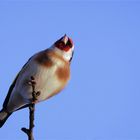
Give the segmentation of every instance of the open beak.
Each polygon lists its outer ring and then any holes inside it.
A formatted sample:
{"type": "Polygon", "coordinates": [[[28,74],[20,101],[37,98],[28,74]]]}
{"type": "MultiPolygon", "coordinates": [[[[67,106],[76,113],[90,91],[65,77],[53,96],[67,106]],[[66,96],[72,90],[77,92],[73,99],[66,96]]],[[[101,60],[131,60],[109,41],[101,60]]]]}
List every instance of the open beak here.
{"type": "Polygon", "coordinates": [[[65,34],[60,40],[64,42],[64,44],[70,46],[72,48],[73,47],[73,43],[72,39],[71,39],[65,34]]]}
{"type": "Polygon", "coordinates": [[[62,40],[64,43],[66,45],[69,39],[66,34],[62,37],[62,40]]]}

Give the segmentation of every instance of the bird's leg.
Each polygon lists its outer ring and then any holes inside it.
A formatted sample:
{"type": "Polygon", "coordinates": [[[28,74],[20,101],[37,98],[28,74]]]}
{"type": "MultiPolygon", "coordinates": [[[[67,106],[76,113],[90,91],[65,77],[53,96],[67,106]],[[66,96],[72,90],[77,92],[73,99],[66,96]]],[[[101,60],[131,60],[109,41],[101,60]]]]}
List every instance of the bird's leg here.
{"type": "Polygon", "coordinates": [[[30,112],[29,121],[30,119],[29,125],[29,129],[25,128],[22,128],[21,130],[28,135],[28,140],[34,140],[33,134],[34,122],[34,118],[35,108],[35,104],[37,100],[37,98],[40,94],[40,91],[36,92],[35,89],[36,84],[35,79],[32,75],[31,78],[31,79],[28,83],[32,88],[32,101],[29,107],[29,114],[30,112]]]}

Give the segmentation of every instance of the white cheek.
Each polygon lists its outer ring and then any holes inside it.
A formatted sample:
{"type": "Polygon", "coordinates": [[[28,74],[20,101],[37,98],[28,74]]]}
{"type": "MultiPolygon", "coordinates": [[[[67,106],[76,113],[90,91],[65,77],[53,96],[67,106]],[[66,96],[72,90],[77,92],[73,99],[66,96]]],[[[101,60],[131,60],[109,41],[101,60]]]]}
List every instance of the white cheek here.
{"type": "Polygon", "coordinates": [[[70,60],[71,56],[70,58],[71,55],[67,53],[64,55],[64,56],[66,60],[70,60]]]}
{"type": "Polygon", "coordinates": [[[73,50],[71,48],[68,52],[64,52],[63,55],[64,59],[66,59],[68,61],[71,59],[73,50]]]}

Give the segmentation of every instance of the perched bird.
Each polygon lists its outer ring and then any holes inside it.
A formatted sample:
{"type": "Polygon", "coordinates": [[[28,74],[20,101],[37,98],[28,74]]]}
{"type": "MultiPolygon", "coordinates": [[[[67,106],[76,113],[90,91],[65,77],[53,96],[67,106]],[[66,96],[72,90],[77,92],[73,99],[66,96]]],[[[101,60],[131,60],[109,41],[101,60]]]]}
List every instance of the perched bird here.
{"type": "Polygon", "coordinates": [[[60,92],[66,85],[69,80],[70,76],[70,65],[73,55],[74,49],[74,45],[71,39],[65,35],[62,38],[57,41],[49,48],[33,55],[23,67],[19,73],[10,87],[7,95],[3,104],[3,108],[0,112],[0,126],[1,128],[7,119],[13,112],[29,106],[32,102],[32,88],[28,83],[32,75],[35,79],[36,83],[35,87],[39,92],[40,90],[40,94],[37,98],[37,101],[34,103],[37,103],[46,100],[60,92]]]}

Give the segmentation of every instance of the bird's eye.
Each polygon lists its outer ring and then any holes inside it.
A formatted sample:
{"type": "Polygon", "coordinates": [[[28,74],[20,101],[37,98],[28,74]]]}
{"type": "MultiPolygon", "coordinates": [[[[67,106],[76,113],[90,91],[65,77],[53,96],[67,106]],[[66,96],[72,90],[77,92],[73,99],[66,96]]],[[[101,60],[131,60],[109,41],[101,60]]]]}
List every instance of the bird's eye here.
{"type": "Polygon", "coordinates": [[[63,46],[63,43],[61,42],[58,44],[61,46],[63,46]]]}
{"type": "Polygon", "coordinates": [[[71,48],[72,48],[72,44],[70,40],[68,40],[67,45],[68,46],[71,48]]]}
{"type": "Polygon", "coordinates": [[[59,47],[63,48],[64,46],[64,42],[59,42],[58,46],[59,44],[59,47]]]}

